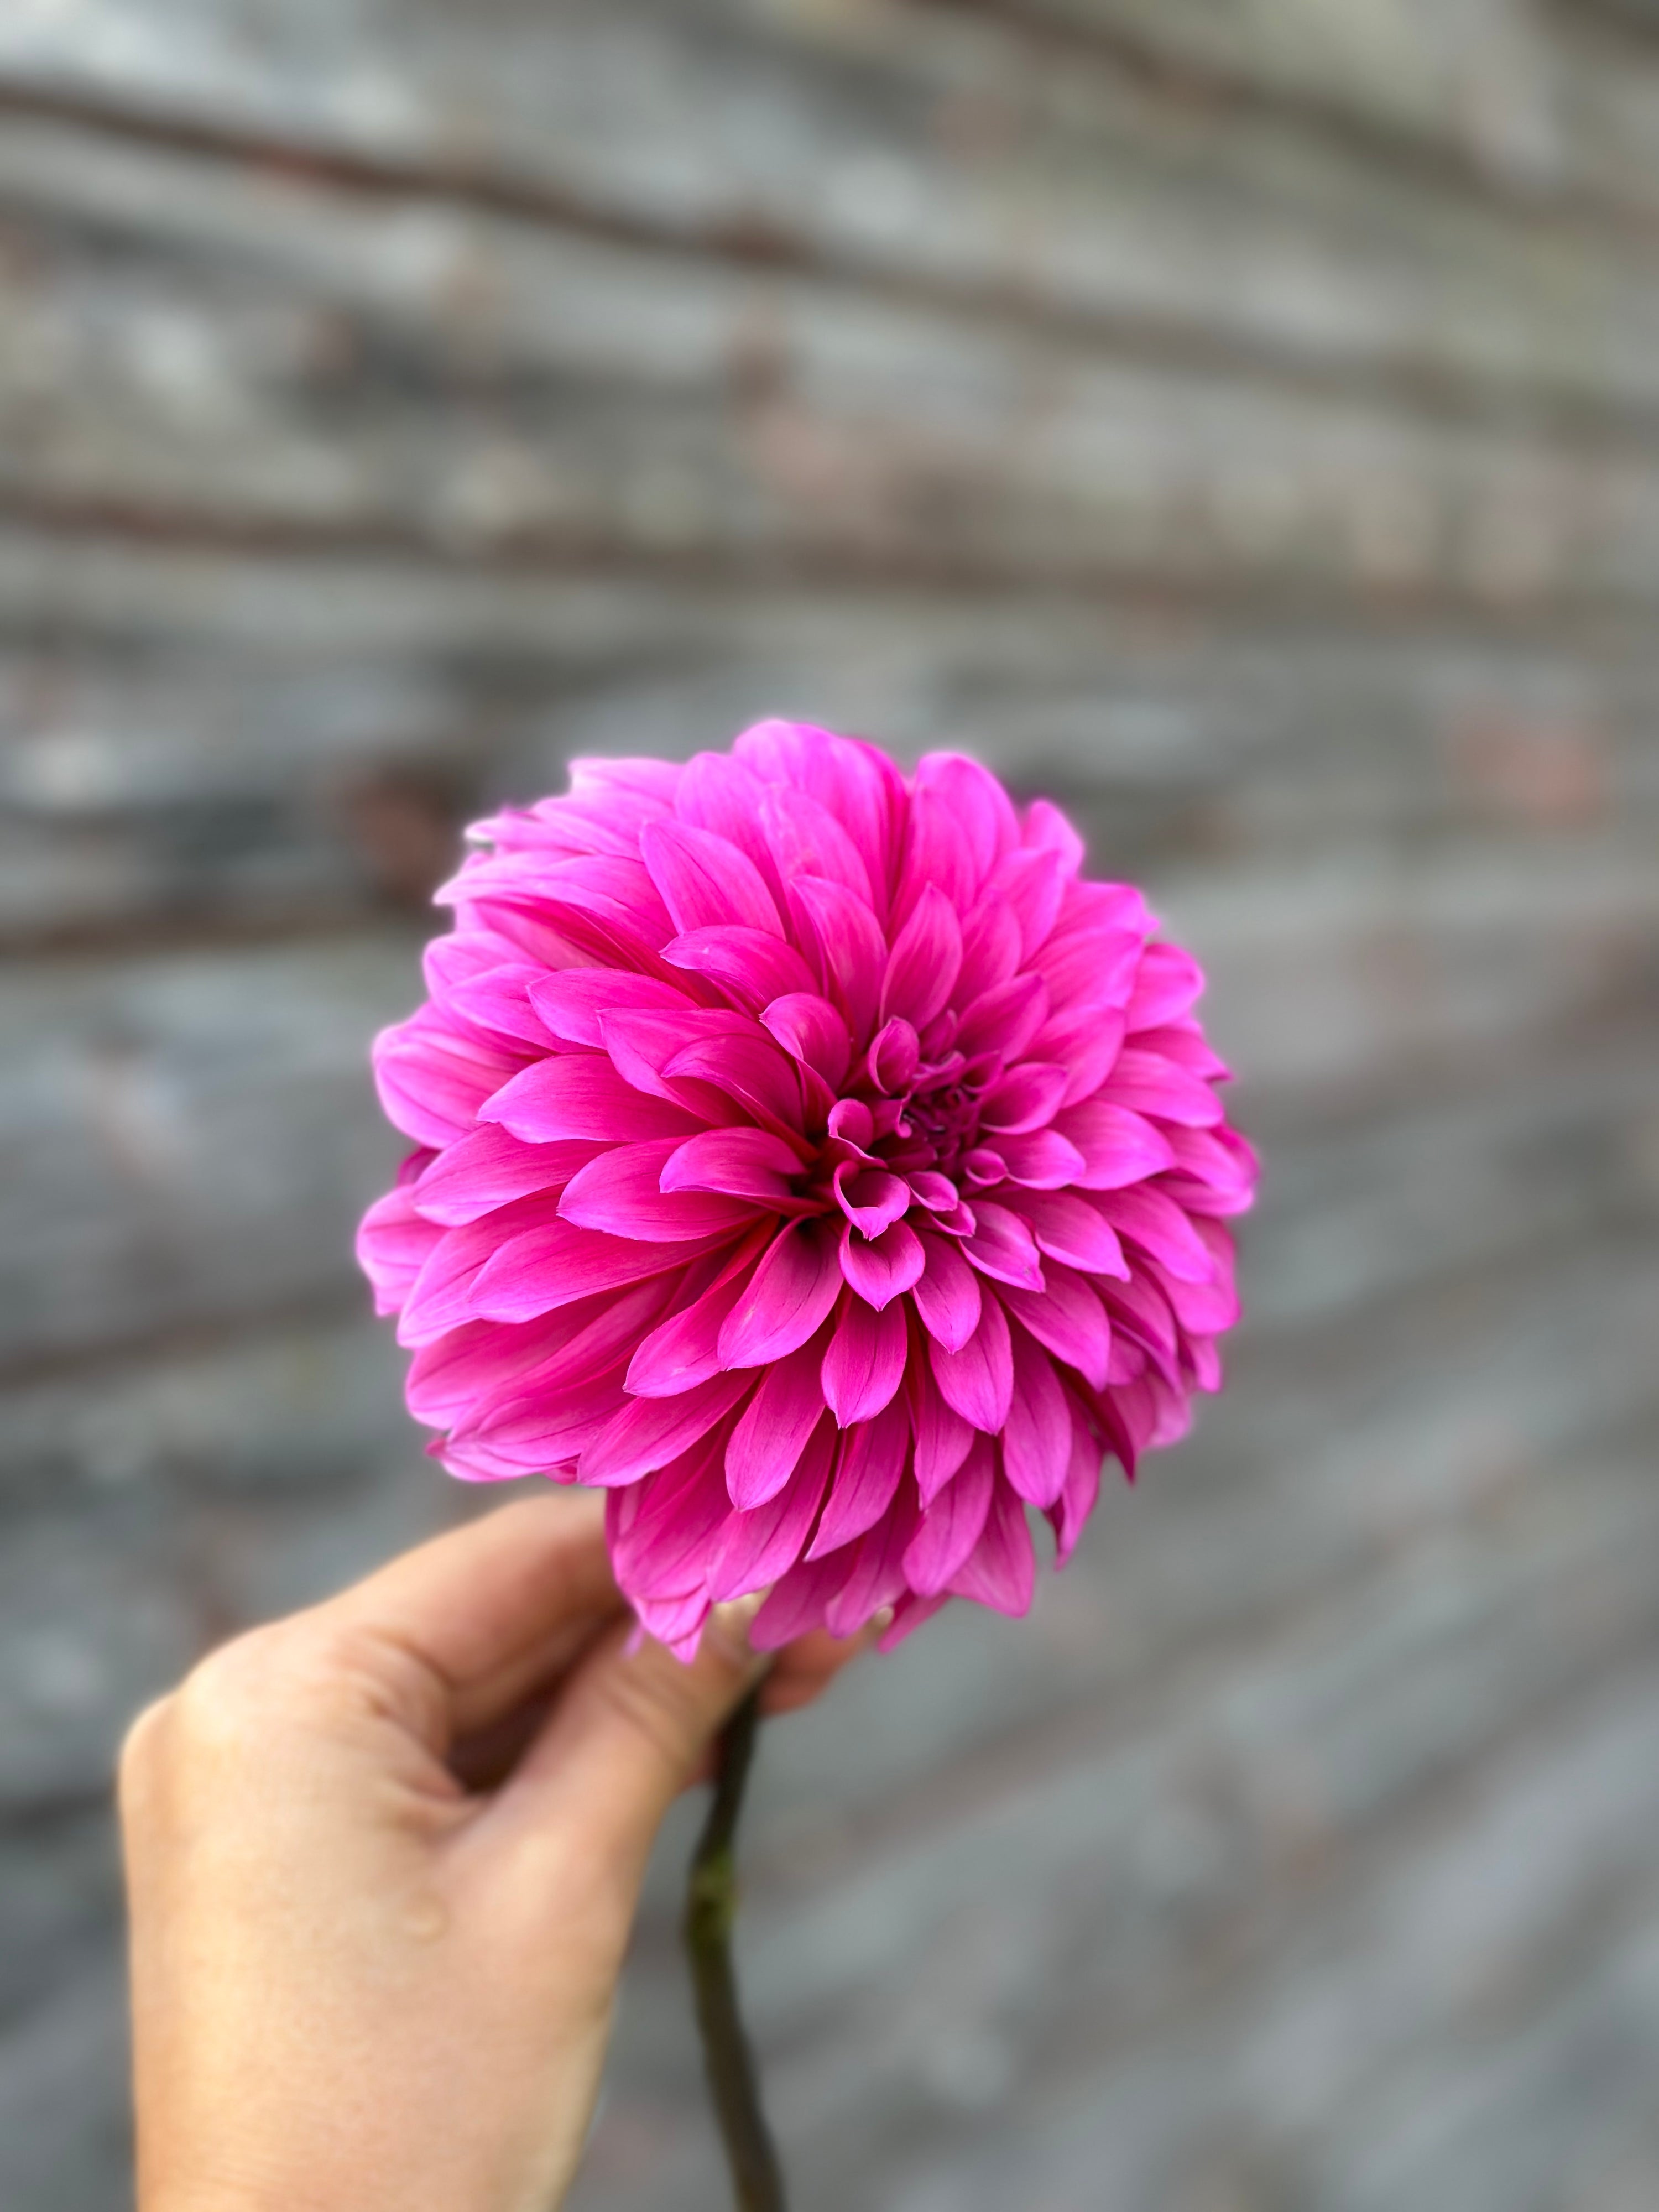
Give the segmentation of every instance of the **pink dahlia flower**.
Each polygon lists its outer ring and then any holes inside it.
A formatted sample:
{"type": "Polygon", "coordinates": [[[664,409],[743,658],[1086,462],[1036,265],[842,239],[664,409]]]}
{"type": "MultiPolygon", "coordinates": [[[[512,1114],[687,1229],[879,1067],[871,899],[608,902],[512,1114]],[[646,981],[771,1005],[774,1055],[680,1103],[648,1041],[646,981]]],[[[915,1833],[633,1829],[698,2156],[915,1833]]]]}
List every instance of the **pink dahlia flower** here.
{"type": "Polygon", "coordinates": [[[687,1654],[712,1603],[771,1585],[754,1633],[772,1646],[820,1625],[844,1636],[890,1607],[894,1640],[955,1594],[1018,1614],[1033,1593],[1030,1505],[1048,1517],[1062,1565],[1094,1504],[1108,1452],[1132,1475],[1139,1452],[1183,1432],[1192,1392],[1218,1387],[1218,1335],[1237,1317],[1227,1218],[1249,1204],[1256,1166],[1215,1095],[1225,1073],[1191,1012],[1203,979],[1130,887],[1085,880],[1079,836],[1047,802],[1019,813],[993,775],[963,757],[930,756],[909,781],[869,744],[775,720],[682,766],[647,759],[577,762],[568,794],[494,817],[446,890],[456,925],[427,950],[428,1002],[377,1040],[374,1062],[386,1114],[418,1146],[362,1225],[360,1258],[412,1357],[407,1399],[454,1474],[483,1481],[536,1473],[605,1490],[615,1572],[648,1631],[687,1654]]]}

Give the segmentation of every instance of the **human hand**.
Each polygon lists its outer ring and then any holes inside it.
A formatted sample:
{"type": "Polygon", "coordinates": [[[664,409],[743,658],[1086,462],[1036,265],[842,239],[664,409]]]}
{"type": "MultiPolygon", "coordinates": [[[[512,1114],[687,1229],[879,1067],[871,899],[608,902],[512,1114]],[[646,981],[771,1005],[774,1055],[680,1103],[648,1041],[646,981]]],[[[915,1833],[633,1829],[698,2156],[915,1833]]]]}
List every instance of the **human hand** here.
{"type": "MultiPolygon", "coordinates": [[[[551,2212],[575,2171],[598,2086],[616,1987],[652,1840],[671,1799],[708,1761],[714,1733],[764,1668],[744,1636],[752,1604],[720,1608],[690,1667],[651,1643],[629,1654],[629,1623],[605,1559],[599,1498],[566,1492],[509,1507],[411,1553],[337,1599],[227,1644],[134,1726],[123,1754],[120,1795],[129,1879],[140,2212],[551,2212]]],[[[763,1702],[773,1711],[806,1702],[857,1647],[817,1637],[779,1656],[763,1702]]]]}

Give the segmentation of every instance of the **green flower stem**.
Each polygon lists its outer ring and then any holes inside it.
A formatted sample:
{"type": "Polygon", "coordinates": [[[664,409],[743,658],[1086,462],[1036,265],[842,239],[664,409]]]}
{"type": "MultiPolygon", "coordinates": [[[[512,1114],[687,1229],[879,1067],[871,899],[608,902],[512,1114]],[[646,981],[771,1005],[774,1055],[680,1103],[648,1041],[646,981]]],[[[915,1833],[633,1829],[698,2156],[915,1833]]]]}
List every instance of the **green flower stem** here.
{"type": "Polygon", "coordinates": [[[731,1935],[738,1903],[734,1840],[752,1754],[758,1717],[758,1689],[738,1707],[721,1735],[715,1795],[690,1863],[683,1929],[692,1978],[706,2073],[727,2158],[738,2212],[785,2212],[784,2179],[761,2105],[753,2057],[741,2020],[731,1950],[731,1935]]]}

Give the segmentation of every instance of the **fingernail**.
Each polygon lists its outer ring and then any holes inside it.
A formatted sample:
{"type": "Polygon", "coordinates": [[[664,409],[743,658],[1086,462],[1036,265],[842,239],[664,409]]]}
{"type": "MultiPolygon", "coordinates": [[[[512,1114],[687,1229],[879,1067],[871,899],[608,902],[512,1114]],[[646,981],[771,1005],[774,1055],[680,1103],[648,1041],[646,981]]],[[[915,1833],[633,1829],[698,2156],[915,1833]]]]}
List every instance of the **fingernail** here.
{"type": "Polygon", "coordinates": [[[769,1662],[771,1654],[757,1654],[751,1644],[750,1631],[769,1592],[762,1590],[713,1607],[708,1621],[729,1651],[747,1660],[763,1659],[769,1662]]]}

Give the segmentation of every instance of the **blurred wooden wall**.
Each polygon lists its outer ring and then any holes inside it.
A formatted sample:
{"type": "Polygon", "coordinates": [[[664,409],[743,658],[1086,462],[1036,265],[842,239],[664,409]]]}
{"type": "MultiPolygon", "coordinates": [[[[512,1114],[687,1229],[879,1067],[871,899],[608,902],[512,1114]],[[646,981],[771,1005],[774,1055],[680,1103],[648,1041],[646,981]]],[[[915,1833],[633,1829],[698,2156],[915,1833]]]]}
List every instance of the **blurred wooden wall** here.
{"type": "MultiPolygon", "coordinates": [[[[1109,1497],[1080,1562],[1021,1630],[962,1611],[766,1744],[747,1960],[802,2212],[1650,2212],[1659,2198],[1659,8],[1648,0],[14,0],[0,14],[0,2189],[8,2212],[112,2212],[126,2197],[106,1771],[124,1717],[216,1635],[333,1583],[454,1510],[398,1409],[397,1359],[350,1267],[350,1228],[392,1158],[364,1074],[368,1032],[412,1002],[424,898],[473,811],[556,785],[573,750],[693,750],[769,711],[866,731],[904,753],[957,744],[1076,810],[1102,871],[1136,874],[1212,970],[1212,1014],[1268,1164],[1232,1395],[1134,1496],[1109,1497]]],[[[720,2203],[676,1972],[665,1856],[582,2207],[690,2212],[720,2203]]]]}

